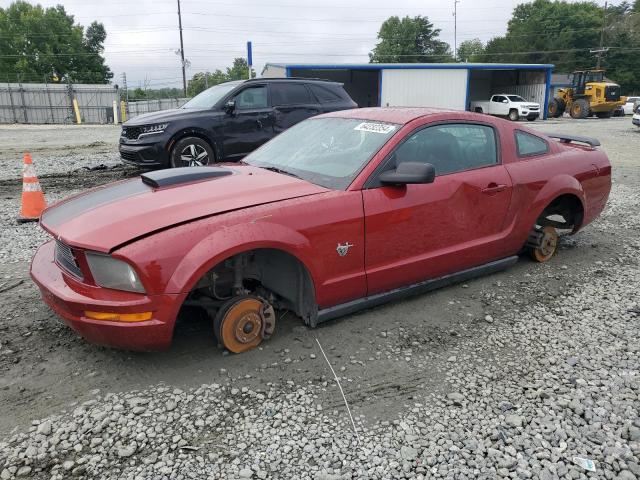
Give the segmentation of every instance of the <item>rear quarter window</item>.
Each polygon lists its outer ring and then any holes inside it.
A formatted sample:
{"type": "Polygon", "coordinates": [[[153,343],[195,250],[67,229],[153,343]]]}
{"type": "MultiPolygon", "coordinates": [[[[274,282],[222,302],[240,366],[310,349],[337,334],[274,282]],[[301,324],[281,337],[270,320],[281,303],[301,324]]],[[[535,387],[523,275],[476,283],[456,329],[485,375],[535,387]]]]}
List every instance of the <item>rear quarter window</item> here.
{"type": "Polygon", "coordinates": [[[295,105],[312,103],[309,92],[304,84],[300,83],[276,83],[271,85],[271,95],[273,106],[288,105],[295,105]]]}
{"type": "Polygon", "coordinates": [[[328,88],[322,86],[310,84],[309,87],[314,95],[320,103],[326,103],[337,102],[343,99],[337,94],[333,92],[328,88]]]}
{"type": "Polygon", "coordinates": [[[519,131],[515,131],[517,153],[519,157],[526,157],[539,155],[543,155],[549,152],[549,144],[543,139],[534,135],[519,131]]]}

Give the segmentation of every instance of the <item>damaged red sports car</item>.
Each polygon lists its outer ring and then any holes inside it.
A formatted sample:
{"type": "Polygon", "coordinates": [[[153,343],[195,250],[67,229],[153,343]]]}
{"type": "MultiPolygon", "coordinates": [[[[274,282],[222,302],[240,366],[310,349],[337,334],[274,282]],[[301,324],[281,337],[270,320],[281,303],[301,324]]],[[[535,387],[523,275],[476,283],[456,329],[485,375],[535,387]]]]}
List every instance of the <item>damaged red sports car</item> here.
{"type": "Polygon", "coordinates": [[[55,238],[41,247],[32,261],[31,274],[47,303],[77,332],[95,343],[140,351],[170,347],[176,318],[182,306],[197,306],[209,312],[217,340],[233,353],[253,348],[274,332],[277,309],[293,311],[309,326],[378,304],[506,268],[516,262],[518,254],[528,251],[536,261],[547,261],[555,254],[559,230],[575,233],[597,217],[606,205],[611,183],[611,167],[597,140],[565,135],[543,135],[502,119],[466,112],[402,108],[373,108],[341,111],[308,119],[283,133],[238,163],[213,167],[161,170],[85,192],[52,206],[43,213],[40,224],[55,238]]]}

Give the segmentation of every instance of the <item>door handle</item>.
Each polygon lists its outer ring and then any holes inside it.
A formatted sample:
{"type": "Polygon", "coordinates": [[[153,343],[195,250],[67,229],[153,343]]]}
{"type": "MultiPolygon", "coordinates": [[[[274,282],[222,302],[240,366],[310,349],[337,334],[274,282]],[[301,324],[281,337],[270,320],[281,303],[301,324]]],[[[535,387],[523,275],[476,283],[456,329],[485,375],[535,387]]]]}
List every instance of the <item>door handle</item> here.
{"type": "Polygon", "coordinates": [[[482,193],[490,195],[493,194],[501,192],[507,189],[507,185],[501,184],[497,184],[493,182],[486,187],[481,190],[482,193]]]}

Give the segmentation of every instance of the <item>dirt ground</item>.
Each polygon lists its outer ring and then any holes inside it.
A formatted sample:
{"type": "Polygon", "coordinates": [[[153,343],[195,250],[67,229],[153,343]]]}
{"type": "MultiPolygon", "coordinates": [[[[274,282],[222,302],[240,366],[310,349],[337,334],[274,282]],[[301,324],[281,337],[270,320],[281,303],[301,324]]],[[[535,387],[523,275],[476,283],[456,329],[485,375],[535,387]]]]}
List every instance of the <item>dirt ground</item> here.
{"type": "MultiPolygon", "coordinates": [[[[306,328],[291,315],[278,320],[276,335],[260,348],[242,355],[228,355],[214,344],[210,323],[202,318],[182,318],[177,328],[173,348],[165,353],[132,353],[92,346],[69,329],[44,305],[28,274],[28,260],[45,237],[36,225],[16,226],[13,220],[19,204],[21,155],[25,149],[32,152],[47,197],[55,200],[82,189],[136,174],[135,170],[118,166],[116,145],[119,132],[118,127],[2,126],[0,130],[1,204],[0,293],[0,433],[7,436],[12,430],[27,428],[33,419],[44,417],[90,399],[98,392],[127,392],[159,384],[181,388],[237,378],[258,388],[270,382],[295,381],[296,385],[327,378],[325,365],[315,355],[315,337],[349,374],[352,409],[367,422],[393,417],[411,406],[415,390],[438,392],[448,389],[443,368],[452,357],[465,358],[458,346],[464,339],[482,338],[486,315],[497,316],[515,302],[519,307],[541,298],[552,299],[584,279],[574,279],[575,273],[597,261],[615,259],[626,240],[638,234],[624,229],[614,235],[594,224],[570,239],[564,239],[560,255],[547,265],[538,265],[524,258],[507,271],[330,322],[313,331],[306,328]],[[534,299],[524,285],[538,285],[538,297],[534,299]]],[[[640,184],[640,129],[633,127],[628,118],[603,120],[556,120],[524,125],[542,130],[581,134],[599,138],[614,167],[614,184],[637,189],[640,184]]],[[[341,405],[342,398],[335,396],[324,400],[325,409],[341,405]]],[[[503,348],[505,360],[518,355],[508,344],[503,348]]],[[[616,221],[624,222],[624,211],[619,213],[616,221]]]]}

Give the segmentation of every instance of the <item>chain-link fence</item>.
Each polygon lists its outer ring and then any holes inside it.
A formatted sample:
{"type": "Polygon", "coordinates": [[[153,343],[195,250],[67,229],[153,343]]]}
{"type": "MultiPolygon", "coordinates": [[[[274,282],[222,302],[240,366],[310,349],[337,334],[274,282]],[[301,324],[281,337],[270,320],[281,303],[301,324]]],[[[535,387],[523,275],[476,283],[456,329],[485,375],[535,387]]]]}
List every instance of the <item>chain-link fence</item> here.
{"type": "Polygon", "coordinates": [[[118,89],[111,85],[67,84],[4,83],[0,85],[0,123],[23,123],[44,124],[51,123],[56,124],[77,123],[73,102],[77,101],[80,117],[82,123],[104,124],[114,122],[114,114],[113,101],[119,102],[119,94],[118,89]]]}

